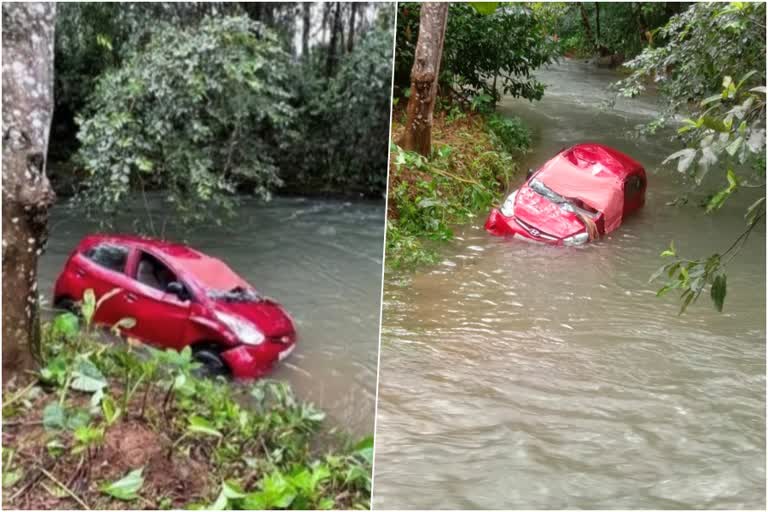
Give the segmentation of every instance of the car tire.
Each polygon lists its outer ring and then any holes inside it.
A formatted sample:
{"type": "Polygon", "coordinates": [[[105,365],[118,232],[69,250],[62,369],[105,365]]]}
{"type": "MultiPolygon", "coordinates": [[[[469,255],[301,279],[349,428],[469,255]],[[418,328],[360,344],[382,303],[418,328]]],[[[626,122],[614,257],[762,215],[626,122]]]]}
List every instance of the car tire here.
{"type": "Polygon", "coordinates": [[[57,298],[54,302],[54,307],[57,309],[69,312],[79,316],[80,315],[80,311],[77,305],[77,302],[71,298],[67,296],[62,296],[57,298]]]}
{"type": "Polygon", "coordinates": [[[228,376],[230,372],[229,368],[220,356],[219,350],[215,347],[208,345],[197,348],[193,348],[193,357],[203,365],[198,371],[200,376],[214,378],[220,376],[228,376]]]}

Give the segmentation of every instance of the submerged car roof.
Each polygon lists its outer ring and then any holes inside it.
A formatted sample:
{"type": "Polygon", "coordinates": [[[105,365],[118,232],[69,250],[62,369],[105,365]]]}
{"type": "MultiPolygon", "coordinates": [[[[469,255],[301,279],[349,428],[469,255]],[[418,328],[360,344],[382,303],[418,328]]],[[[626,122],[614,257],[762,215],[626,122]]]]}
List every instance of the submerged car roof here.
{"type": "Polygon", "coordinates": [[[536,177],[552,190],[562,196],[580,200],[604,215],[606,233],[614,230],[621,224],[624,200],[623,181],[635,171],[642,168],[639,163],[628,156],[610,147],[595,143],[583,143],[571,147],[561,152],[543,165],[536,177]]]}
{"type": "Polygon", "coordinates": [[[201,286],[207,289],[225,291],[237,287],[253,288],[225,263],[221,260],[203,253],[185,245],[152,238],[133,235],[98,234],[88,236],[81,241],[81,246],[90,246],[100,242],[110,242],[127,245],[154,253],[161,257],[176,270],[182,270],[190,276],[201,286]]]}

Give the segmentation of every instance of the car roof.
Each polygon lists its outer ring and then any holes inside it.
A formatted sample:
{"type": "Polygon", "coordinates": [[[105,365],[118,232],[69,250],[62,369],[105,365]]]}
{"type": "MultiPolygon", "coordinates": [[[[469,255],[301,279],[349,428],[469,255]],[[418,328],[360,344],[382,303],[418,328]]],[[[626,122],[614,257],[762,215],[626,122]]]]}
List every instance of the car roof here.
{"type": "Polygon", "coordinates": [[[80,247],[87,248],[100,243],[109,243],[120,244],[135,248],[144,250],[159,257],[164,260],[176,270],[184,272],[187,276],[191,277],[201,286],[207,289],[220,290],[229,290],[237,286],[252,288],[246,281],[232,270],[226,263],[219,259],[205,254],[186,245],[137,235],[107,234],[96,234],[85,237],[81,243],[80,247]]]}
{"type": "Polygon", "coordinates": [[[580,143],[563,150],[551,160],[561,159],[571,167],[589,171],[593,174],[603,173],[624,179],[637,170],[642,168],[641,164],[625,154],[611,147],[598,143],[580,143]]]}

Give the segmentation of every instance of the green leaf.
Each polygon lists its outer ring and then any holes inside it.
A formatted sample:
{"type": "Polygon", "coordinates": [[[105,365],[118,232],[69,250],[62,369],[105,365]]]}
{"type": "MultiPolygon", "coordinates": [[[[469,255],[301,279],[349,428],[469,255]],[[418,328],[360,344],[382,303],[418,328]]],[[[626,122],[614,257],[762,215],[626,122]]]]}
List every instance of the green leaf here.
{"type": "Polygon", "coordinates": [[[126,501],[132,501],[138,497],[137,492],[142,488],[144,481],[143,474],[143,468],[141,468],[130,472],[124,477],[112,483],[104,485],[100,488],[102,492],[115,498],[126,501]]]}
{"type": "Polygon", "coordinates": [[[365,459],[369,464],[372,462],[373,458],[374,441],[373,436],[368,436],[363,439],[354,447],[354,451],[365,459]]]}
{"type": "Polygon", "coordinates": [[[712,284],[711,289],[711,297],[715,307],[717,311],[722,312],[725,298],[727,293],[726,280],[726,274],[718,274],[715,278],[712,284]]]}
{"type": "Polygon", "coordinates": [[[71,384],[72,389],[91,393],[103,389],[107,384],[106,379],[98,368],[88,359],[82,357],[78,359],[76,370],[72,373],[74,378],[71,384]]]}
{"type": "Polygon", "coordinates": [[[62,406],[57,402],[51,402],[43,409],[43,425],[46,430],[59,430],[65,428],[65,412],[62,406]]]}
{"type": "Polygon", "coordinates": [[[500,2],[469,2],[469,5],[474,8],[477,13],[484,15],[488,15],[493,14],[496,10],[500,2]]]}
{"type": "Polygon", "coordinates": [[[189,423],[188,430],[195,433],[201,433],[207,435],[218,437],[222,437],[222,433],[214,428],[214,426],[206,419],[202,417],[197,415],[189,416],[189,423]]]}
{"type": "Polygon", "coordinates": [[[663,164],[667,164],[673,160],[678,159],[678,163],[677,170],[682,173],[687,171],[693,161],[696,154],[696,150],[691,148],[686,148],[669,155],[663,162],[663,164]]]}
{"type": "Polygon", "coordinates": [[[12,469],[4,469],[2,475],[2,486],[4,489],[9,488],[16,484],[22,478],[24,474],[22,470],[18,468],[12,469]]]}
{"type": "Polygon", "coordinates": [[[674,241],[671,241],[670,244],[669,248],[663,251],[660,255],[661,257],[665,257],[669,256],[673,257],[676,256],[676,250],[674,245],[674,241]]]}
{"type": "Polygon", "coordinates": [[[75,339],[79,332],[79,319],[75,314],[68,312],[58,315],[54,320],[52,326],[52,333],[54,337],[62,337],[68,341],[75,339]]]}
{"type": "Polygon", "coordinates": [[[712,103],[716,101],[721,101],[722,97],[722,95],[721,94],[717,94],[708,97],[705,99],[701,101],[700,106],[705,106],[710,103],[712,103]]]}
{"type": "Polygon", "coordinates": [[[118,419],[122,412],[121,408],[117,407],[114,400],[111,396],[107,395],[102,399],[101,404],[102,411],[104,419],[107,425],[112,425],[118,419]]]}
{"type": "Polygon", "coordinates": [[[80,310],[87,325],[91,324],[95,312],[96,306],[96,301],[95,294],[93,289],[87,289],[84,293],[80,310]]]}

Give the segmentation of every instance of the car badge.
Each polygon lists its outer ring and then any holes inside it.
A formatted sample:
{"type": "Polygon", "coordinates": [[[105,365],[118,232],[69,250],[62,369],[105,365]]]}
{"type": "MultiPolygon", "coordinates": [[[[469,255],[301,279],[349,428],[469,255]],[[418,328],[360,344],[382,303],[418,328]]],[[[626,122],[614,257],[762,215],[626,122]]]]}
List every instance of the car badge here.
{"type": "Polygon", "coordinates": [[[539,230],[534,228],[530,230],[530,233],[535,236],[539,236],[540,235],[540,231],[539,230]]]}

